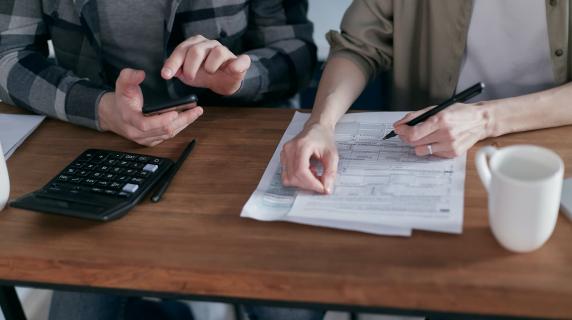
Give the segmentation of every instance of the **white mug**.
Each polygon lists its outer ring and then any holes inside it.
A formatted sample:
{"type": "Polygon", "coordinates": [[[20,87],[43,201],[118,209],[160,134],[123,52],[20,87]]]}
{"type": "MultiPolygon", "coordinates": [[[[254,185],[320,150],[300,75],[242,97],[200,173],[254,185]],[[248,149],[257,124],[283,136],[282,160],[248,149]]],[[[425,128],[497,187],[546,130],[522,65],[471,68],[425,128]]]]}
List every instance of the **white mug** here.
{"type": "Polygon", "coordinates": [[[0,211],[2,211],[6,204],[8,200],[9,196],[10,186],[7,168],[6,162],[4,156],[1,141],[0,144],[0,211]]]}
{"type": "Polygon", "coordinates": [[[538,249],[548,240],[554,229],[557,219],[563,179],[564,165],[559,155],[548,149],[531,145],[516,145],[500,149],[490,146],[484,147],[477,152],[475,160],[478,173],[488,193],[489,222],[493,234],[500,244],[507,249],[516,252],[528,252],[538,249]]]}

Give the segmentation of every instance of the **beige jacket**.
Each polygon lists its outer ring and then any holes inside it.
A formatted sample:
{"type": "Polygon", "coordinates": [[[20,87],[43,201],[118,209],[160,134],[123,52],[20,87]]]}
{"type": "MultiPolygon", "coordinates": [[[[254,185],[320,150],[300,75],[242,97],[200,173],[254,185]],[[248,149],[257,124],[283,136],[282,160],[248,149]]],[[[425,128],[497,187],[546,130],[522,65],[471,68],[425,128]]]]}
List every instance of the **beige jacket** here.
{"type": "MultiPolygon", "coordinates": [[[[330,31],[326,36],[331,46],[330,56],[343,56],[355,62],[369,79],[385,71],[390,71],[389,76],[391,87],[386,88],[389,95],[389,105],[392,110],[416,109],[437,103],[449,97],[454,93],[458,80],[465,48],[472,10],[473,0],[354,0],[345,14],[341,26],[341,32],[330,31]]],[[[546,0],[548,29],[552,63],[557,86],[565,83],[572,78],[571,61],[572,29],[570,21],[572,10],[569,0],[546,0]]]]}

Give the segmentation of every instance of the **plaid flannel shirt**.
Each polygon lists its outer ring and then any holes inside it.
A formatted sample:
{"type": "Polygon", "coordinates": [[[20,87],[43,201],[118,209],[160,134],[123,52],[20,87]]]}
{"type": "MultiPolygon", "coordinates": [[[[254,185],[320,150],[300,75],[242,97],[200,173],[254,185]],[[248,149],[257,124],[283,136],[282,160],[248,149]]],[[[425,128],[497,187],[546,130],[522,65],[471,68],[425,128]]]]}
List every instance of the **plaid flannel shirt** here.
{"type": "MultiPolygon", "coordinates": [[[[113,89],[115,80],[120,70],[113,69],[102,52],[96,0],[0,0],[0,99],[31,111],[99,130],[97,106],[102,95],[113,89]],[[56,62],[48,60],[48,39],[53,41],[56,62]]],[[[291,96],[309,82],[316,60],[316,49],[312,39],[313,26],[306,17],[307,0],[173,0],[165,20],[164,32],[166,41],[163,45],[166,58],[178,43],[194,35],[202,35],[210,39],[216,39],[235,53],[245,53],[251,57],[252,64],[239,91],[233,95],[222,100],[228,103],[249,104],[291,96]]],[[[173,80],[168,83],[169,90],[173,95],[186,93],[193,89],[207,97],[216,96],[207,90],[201,90],[183,85],[179,80],[173,80]]]]}

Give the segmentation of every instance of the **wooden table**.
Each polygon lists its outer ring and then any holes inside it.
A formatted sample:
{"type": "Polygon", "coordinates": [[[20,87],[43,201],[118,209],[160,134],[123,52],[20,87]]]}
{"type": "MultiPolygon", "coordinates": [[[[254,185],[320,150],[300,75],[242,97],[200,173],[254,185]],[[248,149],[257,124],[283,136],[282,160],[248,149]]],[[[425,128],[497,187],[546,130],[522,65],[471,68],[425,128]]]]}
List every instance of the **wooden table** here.
{"type": "MultiPolygon", "coordinates": [[[[517,143],[533,143],[556,150],[563,158],[570,176],[572,165],[572,126],[512,135],[482,142],[469,152],[465,196],[464,230],[461,236],[416,231],[411,238],[386,237],[279,222],[265,223],[238,217],[242,207],[255,188],[278,142],[293,114],[292,110],[238,108],[207,108],[204,116],[174,139],[153,148],[143,148],[110,133],[101,133],[53,120],[47,120],[8,161],[13,198],[39,188],[86,148],[103,148],[175,158],[190,138],[197,137],[197,147],[174,181],[164,199],[158,205],[145,200],[124,218],[108,223],[99,223],[9,208],[0,213],[0,276],[4,301],[11,298],[11,286],[18,285],[46,288],[93,291],[234,302],[250,302],[332,309],[417,315],[431,315],[439,318],[492,317],[572,318],[572,223],[560,215],[554,234],[545,246],[533,253],[515,254],[502,249],[493,237],[488,227],[486,194],[478,179],[473,163],[475,150],[486,143],[504,146],[517,143]]],[[[1,105],[0,112],[15,110],[1,105]]]]}

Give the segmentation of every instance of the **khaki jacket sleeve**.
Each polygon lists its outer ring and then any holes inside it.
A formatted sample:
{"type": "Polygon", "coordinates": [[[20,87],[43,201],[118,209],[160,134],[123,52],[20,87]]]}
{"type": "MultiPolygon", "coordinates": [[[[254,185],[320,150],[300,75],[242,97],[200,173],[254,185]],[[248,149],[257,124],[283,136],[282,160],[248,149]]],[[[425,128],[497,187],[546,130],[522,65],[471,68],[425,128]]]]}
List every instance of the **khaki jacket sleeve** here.
{"type": "Polygon", "coordinates": [[[354,0],[346,12],[341,24],[341,32],[333,31],[328,32],[326,37],[330,45],[330,58],[335,57],[343,57],[348,59],[355,63],[364,73],[369,80],[381,72],[391,68],[393,60],[393,2],[390,0],[354,0]]]}

